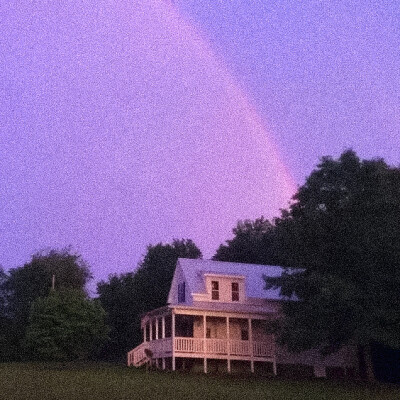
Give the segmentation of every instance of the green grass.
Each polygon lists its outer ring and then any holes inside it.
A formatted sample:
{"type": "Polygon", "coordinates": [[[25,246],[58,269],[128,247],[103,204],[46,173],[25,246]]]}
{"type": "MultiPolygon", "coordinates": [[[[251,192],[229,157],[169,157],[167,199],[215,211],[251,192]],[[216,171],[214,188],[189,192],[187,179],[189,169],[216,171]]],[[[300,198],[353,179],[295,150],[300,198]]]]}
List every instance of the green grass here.
{"type": "Polygon", "coordinates": [[[361,400],[400,400],[400,388],[395,386],[379,384],[368,385],[352,383],[313,380],[307,381],[294,381],[266,378],[193,375],[168,372],[151,372],[107,364],[14,363],[0,365],[0,400],[17,400],[27,399],[32,400],[63,399],[76,400],[82,399],[111,400],[138,399],[187,400],[209,400],[213,399],[236,400],[270,399],[275,400],[338,400],[342,399],[361,400]]]}

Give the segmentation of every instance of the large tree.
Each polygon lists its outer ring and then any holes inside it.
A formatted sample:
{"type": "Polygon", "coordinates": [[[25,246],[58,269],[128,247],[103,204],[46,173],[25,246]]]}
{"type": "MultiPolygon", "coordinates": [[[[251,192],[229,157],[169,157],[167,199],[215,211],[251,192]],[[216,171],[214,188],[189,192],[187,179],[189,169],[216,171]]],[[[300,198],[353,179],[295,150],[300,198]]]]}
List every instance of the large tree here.
{"type": "Polygon", "coordinates": [[[8,324],[6,344],[10,348],[15,348],[14,358],[18,357],[22,354],[22,350],[20,346],[20,341],[24,337],[30,311],[31,305],[36,298],[41,297],[46,297],[50,292],[54,275],[55,281],[55,287],[57,290],[66,289],[75,289],[84,291],[87,283],[92,278],[88,265],[83,261],[81,256],[71,251],[70,247],[60,250],[52,250],[40,252],[33,255],[30,261],[21,267],[17,268],[11,269],[6,277],[0,280],[0,292],[6,297],[5,306],[8,324]]]}
{"type": "Polygon", "coordinates": [[[7,282],[8,276],[5,272],[1,266],[0,269],[0,361],[6,361],[10,360],[15,352],[13,336],[13,327],[12,320],[9,314],[7,304],[8,292],[5,287],[5,283],[7,282]]]}
{"type": "Polygon", "coordinates": [[[108,328],[105,322],[105,313],[98,300],[89,299],[85,293],[80,290],[65,289],[54,291],[46,297],[39,297],[32,304],[29,318],[29,322],[23,344],[31,358],[45,360],[65,360],[86,359],[97,354],[103,344],[108,338],[108,328]]]}
{"type": "Polygon", "coordinates": [[[216,254],[213,256],[213,260],[222,261],[226,261],[257,264],[276,264],[278,260],[275,248],[275,228],[273,223],[263,217],[261,217],[253,221],[249,220],[239,221],[233,231],[234,238],[226,241],[226,244],[221,244],[217,250],[216,254]]]}
{"type": "Polygon", "coordinates": [[[108,345],[104,355],[108,357],[120,357],[125,355],[127,350],[132,348],[141,341],[140,322],[141,314],[167,304],[167,298],[177,260],[179,258],[202,258],[201,252],[191,239],[175,240],[170,244],[163,244],[149,245],[146,253],[135,272],[119,275],[111,275],[107,282],[103,281],[98,284],[98,292],[100,301],[108,316],[108,323],[111,327],[110,336],[111,340],[108,345]]]}
{"type": "Polygon", "coordinates": [[[289,210],[283,212],[282,217],[276,221],[276,236],[282,265],[300,268],[296,274],[287,273],[281,279],[267,279],[267,285],[280,287],[282,294],[289,296],[296,295],[299,301],[288,301],[283,308],[285,316],[279,329],[280,341],[286,344],[293,350],[299,350],[320,347],[326,352],[330,352],[350,343],[358,344],[361,356],[367,346],[375,342],[394,347],[400,347],[400,169],[391,167],[382,160],[360,160],[353,151],[346,151],[337,160],[325,156],[294,197],[289,210]]]}

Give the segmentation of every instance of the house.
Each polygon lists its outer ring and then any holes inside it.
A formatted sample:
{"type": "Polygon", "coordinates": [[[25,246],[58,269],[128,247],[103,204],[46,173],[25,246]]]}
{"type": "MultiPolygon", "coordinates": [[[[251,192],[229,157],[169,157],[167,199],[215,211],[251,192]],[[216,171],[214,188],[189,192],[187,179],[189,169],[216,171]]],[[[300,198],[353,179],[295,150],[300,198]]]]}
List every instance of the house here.
{"type": "Polygon", "coordinates": [[[274,335],[268,333],[267,326],[277,318],[281,318],[281,303],[289,300],[281,297],[278,289],[265,290],[264,276],[276,277],[281,275],[283,268],[276,266],[271,266],[224,262],[196,259],[178,259],[168,298],[167,306],[149,312],[142,316],[141,325],[144,342],[128,353],[128,365],[140,366],[150,359],[160,368],[200,370],[205,372],[212,371],[240,372],[247,371],[277,374],[295,370],[321,377],[334,374],[344,375],[354,373],[357,364],[355,350],[351,347],[347,347],[334,354],[323,358],[316,349],[298,354],[291,353],[276,343],[274,335]]]}

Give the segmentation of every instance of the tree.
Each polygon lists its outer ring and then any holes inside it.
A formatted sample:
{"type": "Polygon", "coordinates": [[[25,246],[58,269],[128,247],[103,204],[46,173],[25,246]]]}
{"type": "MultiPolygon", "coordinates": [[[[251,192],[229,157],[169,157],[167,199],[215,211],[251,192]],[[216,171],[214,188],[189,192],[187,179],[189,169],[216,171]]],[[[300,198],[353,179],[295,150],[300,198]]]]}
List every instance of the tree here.
{"type": "Polygon", "coordinates": [[[5,283],[7,282],[8,276],[4,271],[2,267],[0,267],[0,361],[7,361],[11,359],[15,351],[12,338],[13,334],[13,326],[12,321],[9,315],[8,310],[7,303],[8,293],[5,287],[5,283]]]}
{"type": "Polygon", "coordinates": [[[176,264],[178,258],[201,258],[202,254],[192,240],[188,239],[178,240],[174,239],[172,244],[164,244],[148,245],[146,254],[143,259],[138,265],[138,269],[133,273],[129,273],[118,276],[112,274],[107,282],[102,281],[98,285],[98,292],[101,303],[108,315],[108,323],[111,327],[110,336],[111,340],[107,347],[105,357],[115,356],[119,357],[124,356],[126,352],[141,341],[140,322],[141,314],[167,304],[167,298],[176,264]]]}
{"type": "Polygon", "coordinates": [[[102,307],[106,310],[107,316],[107,323],[110,328],[110,340],[104,348],[101,357],[109,359],[119,359],[126,355],[126,352],[135,346],[140,340],[140,306],[136,296],[138,286],[134,278],[134,273],[127,273],[119,275],[110,275],[108,281],[102,281],[98,283],[97,290],[102,307]]]}
{"type": "Polygon", "coordinates": [[[30,262],[21,267],[10,270],[8,276],[0,282],[0,292],[6,296],[6,310],[8,321],[11,325],[9,326],[7,344],[15,349],[14,357],[20,357],[22,353],[20,346],[21,339],[25,336],[25,332],[28,321],[31,305],[36,298],[41,297],[46,297],[49,293],[51,288],[53,274],[55,277],[55,287],[57,290],[66,289],[75,289],[84,291],[87,283],[92,277],[88,265],[83,261],[81,256],[72,252],[70,248],[66,248],[61,250],[52,250],[45,252],[40,252],[33,255],[30,262]]]}
{"type": "Polygon", "coordinates": [[[382,159],[361,161],[352,150],[344,152],[337,160],[325,156],[294,197],[291,205],[276,222],[276,236],[282,265],[300,268],[296,274],[287,273],[281,278],[267,279],[267,287],[280,287],[283,295],[291,296],[295,294],[299,300],[285,303],[283,309],[285,317],[279,328],[279,339],[293,350],[301,350],[319,347],[326,353],[332,352],[347,344],[351,343],[359,345],[361,365],[367,347],[375,342],[394,347],[400,347],[400,299],[398,295],[400,282],[400,169],[388,166],[382,159]]]}
{"type": "Polygon", "coordinates": [[[274,248],[275,228],[274,224],[262,217],[253,221],[249,220],[239,221],[233,230],[234,238],[226,241],[226,244],[221,244],[217,250],[216,254],[213,256],[213,260],[258,264],[277,264],[277,256],[274,248]]]}
{"type": "Polygon", "coordinates": [[[35,359],[48,360],[66,360],[85,359],[97,353],[108,337],[108,328],[105,322],[105,312],[98,301],[87,298],[86,294],[80,290],[66,289],[59,291],[53,291],[49,296],[37,298],[32,304],[29,318],[29,322],[23,344],[29,355],[35,359]]]}
{"type": "Polygon", "coordinates": [[[141,306],[141,312],[146,312],[167,304],[167,297],[171,284],[176,264],[179,257],[184,258],[201,258],[203,255],[191,239],[181,240],[174,239],[172,244],[165,244],[160,243],[154,246],[151,245],[147,247],[147,252],[140,264],[135,274],[135,279],[138,286],[138,290],[136,294],[141,306]]]}

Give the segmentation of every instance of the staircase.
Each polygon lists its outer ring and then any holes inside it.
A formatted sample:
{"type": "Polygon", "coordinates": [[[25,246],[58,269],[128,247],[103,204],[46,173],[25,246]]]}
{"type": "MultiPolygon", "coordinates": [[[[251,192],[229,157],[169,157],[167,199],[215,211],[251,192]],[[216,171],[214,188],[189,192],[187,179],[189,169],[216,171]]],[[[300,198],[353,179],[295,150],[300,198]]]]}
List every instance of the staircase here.
{"type": "Polygon", "coordinates": [[[145,364],[148,360],[148,358],[145,353],[145,350],[149,348],[149,343],[147,342],[141,344],[130,351],[127,355],[127,365],[129,366],[133,366],[138,367],[145,364]]]}

